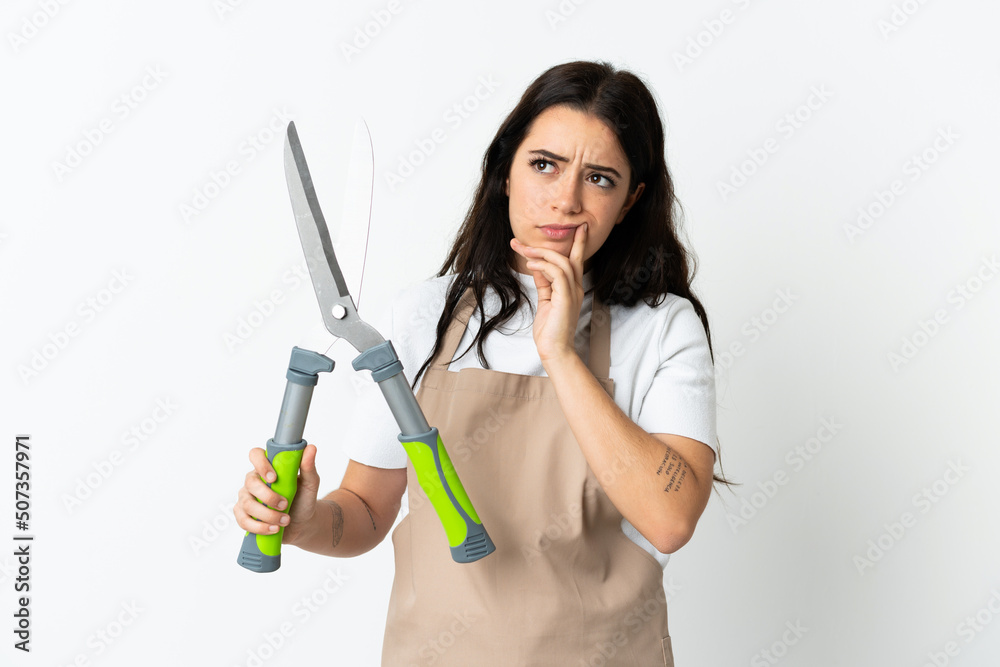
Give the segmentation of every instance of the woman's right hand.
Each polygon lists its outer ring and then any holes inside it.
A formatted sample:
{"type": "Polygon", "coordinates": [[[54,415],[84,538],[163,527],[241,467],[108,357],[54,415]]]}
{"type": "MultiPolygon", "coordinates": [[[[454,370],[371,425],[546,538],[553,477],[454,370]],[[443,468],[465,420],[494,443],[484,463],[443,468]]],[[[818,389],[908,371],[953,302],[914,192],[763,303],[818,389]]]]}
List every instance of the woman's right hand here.
{"type": "Polygon", "coordinates": [[[238,491],[238,498],[233,510],[237,523],[243,529],[256,534],[275,534],[281,525],[285,528],[282,538],[283,544],[292,544],[308,530],[308,526],[315,513],[320,479],[315,467],[316,447],[309,443],[303,452],[297,483],[297,489],[289,515],[280,510],[287,508],[287,499],[271,489],[261,478],[272,484],[276,479],[276,473],[268,460],[264,449],[257,447],[250,450],[249,457],[254,469],[246,474],[244,486],[238,491]]]}

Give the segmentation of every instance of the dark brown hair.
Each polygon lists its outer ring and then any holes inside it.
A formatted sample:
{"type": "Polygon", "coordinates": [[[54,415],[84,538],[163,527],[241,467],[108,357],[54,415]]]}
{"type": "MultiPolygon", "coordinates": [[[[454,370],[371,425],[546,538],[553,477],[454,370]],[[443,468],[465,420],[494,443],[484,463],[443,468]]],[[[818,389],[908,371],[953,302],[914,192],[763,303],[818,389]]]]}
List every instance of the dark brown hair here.
{"type": "Polygon", "coordinates": [[[553,66],[532,82],[499,128],[483,158],[482,173],[473,201],[437,277],[456,274],[446,295],[444,309],[437,325],[434,349],[414,377],[413,387],[441,348],[446,330],[466,289],[471,287],[482,324],[467,352],[475,345],[482,367],[490,368],[483,349],[487,335],[517,313],[524,301],[530,303],[516,275],[516,260],[509,244],[513,236],[505,187],[515,154],[537,116],[552,106],[563,105],[596,117],[614,132],[631,167],[629,194],[641,183],[645,184],[640,197],[590,260],[595,297],[610,305],[633,306],[641,299],[654,308],[670,293],[689,300],[705,328],[713,361],[710,331],[705,309],[690,288],[696,269],[695,260],[678,239],[675,207],[680,207],[665,160],[664,133],[657,105],[648,87],[637,76],[606,63],[579,61],[553,66]],[[502,306],[497,314],[487,320],[483,301],[488,287],[494,290],[502,306]]]}

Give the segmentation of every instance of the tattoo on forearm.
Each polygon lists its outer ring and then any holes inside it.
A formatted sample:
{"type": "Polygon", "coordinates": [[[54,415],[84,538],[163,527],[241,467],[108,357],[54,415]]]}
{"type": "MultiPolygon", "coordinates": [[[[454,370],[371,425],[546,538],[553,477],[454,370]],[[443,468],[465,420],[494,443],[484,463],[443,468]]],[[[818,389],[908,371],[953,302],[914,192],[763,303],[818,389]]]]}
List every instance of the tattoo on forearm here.
{"type": "Polygon", "coordinates": [[[343,511],[339,504],[334,501],[329,501],[333,512],[332,527],[332,546],[336,547],[342,539],[344,526],[343,511]]]}
{"type": "Polygon", "coordinates": [[[675,452],[667,446],[664,458],[659,467],[656,474],[660,477],[661,473],[666,481],[665,492],[676,491],[680,490],[688,472],[688,466],[684,460],[675,452]]]}
{"type": "Polygon", "coordinates": [[[371,511],[364,499],[354,492],[348,489],[344,488],[341,490],[347,491],[351,493],[357,497],[362,503],[365,507],[367,511],[372,522],[373,531],[377,531],[376,525],[371,511]]]}

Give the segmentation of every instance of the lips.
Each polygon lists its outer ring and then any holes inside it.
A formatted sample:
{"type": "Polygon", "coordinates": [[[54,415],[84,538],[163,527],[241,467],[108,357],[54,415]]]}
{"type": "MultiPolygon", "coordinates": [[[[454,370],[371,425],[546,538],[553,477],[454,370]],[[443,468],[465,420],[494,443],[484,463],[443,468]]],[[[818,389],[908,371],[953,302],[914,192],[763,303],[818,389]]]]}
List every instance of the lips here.
{"type": "Polygon", "coordinates": [[[549,238],[557,240],[561,240],[569,238],[575,234],[575,229],[580,225],[548,225],[540,228],[543,234],[549,238]]]}

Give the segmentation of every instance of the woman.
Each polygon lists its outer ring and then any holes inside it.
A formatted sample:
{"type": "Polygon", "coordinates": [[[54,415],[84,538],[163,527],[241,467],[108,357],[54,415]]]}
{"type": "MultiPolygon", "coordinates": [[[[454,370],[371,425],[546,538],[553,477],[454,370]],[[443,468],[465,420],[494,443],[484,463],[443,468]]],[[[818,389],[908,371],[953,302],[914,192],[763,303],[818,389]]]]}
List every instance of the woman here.
{"type": "Polygon", "coordinates": [[[663,129],[653,96],[636,76],[601,63],[573,62],[551,68],[533,82],[499,129],[484,158],[482,180],[456,240],[438,276],[399,294],[381,331],[392,339],[405,368],[419,367],[412,383],[429,423],[437,426],[463,484],[498,550],[470,565],[453,562],[439,521],[395,437],[395,425],[373,383],[345,440],[350,462],[341,487],[318,502],[314,445],[303,454],[298,494],[290,516],[259,506],[258,500],[281,509],[285,501],[260,481],[274,476],[261,448],[250,451],[253,465],[234,511],[240,527],[259,534],[285,527],[284,542],[340,558],[364,553],[382,540],[398,515],[402,491],[409,489],[409,511],[393,533],[396,568],[383,647],[383,665],[673,665],[661,571],[667,556],[688,542],[712,489],[716,454],[714,378],[707,316],[690,288],[692,270],[675,228],[673,185],[665,164],[663,129]]]}

